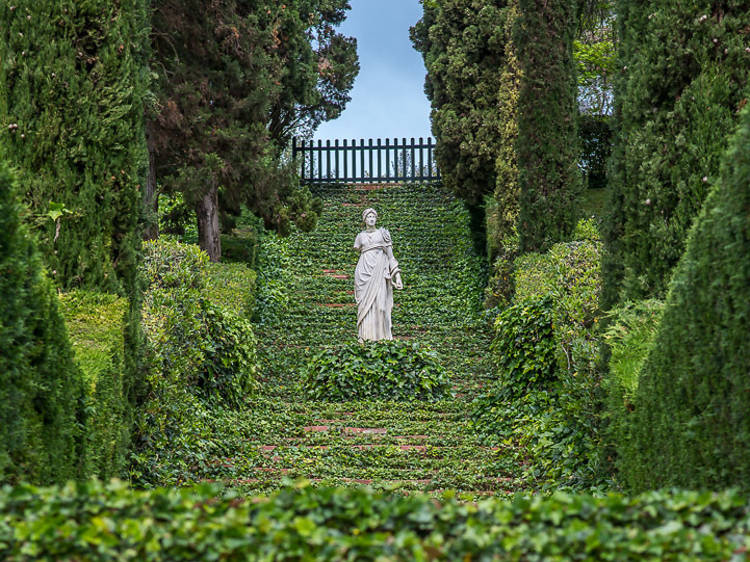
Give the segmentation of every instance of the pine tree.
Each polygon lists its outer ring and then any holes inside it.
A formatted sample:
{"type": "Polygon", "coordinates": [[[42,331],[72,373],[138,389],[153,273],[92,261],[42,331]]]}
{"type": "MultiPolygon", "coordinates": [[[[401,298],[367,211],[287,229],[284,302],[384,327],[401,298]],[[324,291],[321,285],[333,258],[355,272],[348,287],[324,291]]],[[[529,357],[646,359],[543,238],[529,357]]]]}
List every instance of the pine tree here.
{"type": "Polygon", "coordinates": [[[715,489],[737,486],[748,490],[750,479],[750,348],[747,341],[750,328],[750,182],[750,110],[744,109],[741,126],[723,160],[722,170],[687,240],[687,248],[675,270],[669,289],[665,311],[653,347],[640,375],[630,436],[621,446],[621,466],[624,479],[632,490],[640,490],[668,486],[715,489]]]}
{"type": "Polygon", "coordinates": [[[543,251],[555,243],[569,238],[574,228],[576,219],[576,201],[583,186],[577,166],[579,155],[576,125],[578,112],[576,97],[577,89],[572,47],[577,27],[575,0],[519,0],[520,16],[517,21],[514,39],[516,45],[522,74],[519,96],[517,153],[519,173],[520,203],[519,229],[521,251],[543,251]]]}
{"type": "Polygon", "coordinates": [[[156,177],[167,191],[182,193],[197,213],[200,246],[217,262],[221,255],[219,224],[220,212],[237,212],[242,203],[264,219],[266,226],[284,233],[292,221],[305,231],[314,227],[320,210],[307,189],[299,187],[290,165],[282,163],[281,153],[292,133],[301,127],[314,128],[323,120],[335,117],[343,110],[358,69],[355,42],[336,34],[333,27],[342,21],[348,4],[345,0],[330,2],[225,2],[208,4],[198,1],[157,0],[154,5],[152,42],[155,68],[159,74],[157,112],[149,127],[156,177]]]}
{"type": "Polygon", "coordinates": [[[83,393],[81,375],[74,363],[63,320],[58,310],[57,296],[49,279],[45,276],[41,259],[21,219],[22,211],[14,178],[6,165],[0,161],[0,421],[0,482],[13,482],[21,479],[42,484],[60,483],[77,475],[77,462],[80,452],[77,448],[79,401],[83,393]]]}
{"type": "Polygon", "coordinates": [[[616,3],[620,38],[618,58],[621,72],[616,85],[616,138],[609,183],[611,190],[610,215],[605,232],[607,247],[605,266],[605,304],[610,306],[618,301],[664,295],[672,270],[684,250],[686,235],[710,188],[718,177],[720,159],[727,145],[727,137],[737,123],[737,111],[744,99],[743,89],[750,69],[750,55],[747,51],[746,29],[750,4],[747,0],[680,2],[667,1],[625,0],[616,3]]]}

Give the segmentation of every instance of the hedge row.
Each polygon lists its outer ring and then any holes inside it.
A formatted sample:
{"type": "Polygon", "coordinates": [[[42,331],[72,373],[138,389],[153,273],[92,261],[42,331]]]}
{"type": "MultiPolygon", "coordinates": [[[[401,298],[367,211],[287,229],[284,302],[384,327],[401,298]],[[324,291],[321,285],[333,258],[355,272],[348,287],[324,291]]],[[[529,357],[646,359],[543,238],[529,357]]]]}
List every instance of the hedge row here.
{"type": "Polygon", "coordinates": [[[158,489],[146,492],[129,490],[124,484],[91,482],[59,488],[42,489],[25,486],[0,491],[0,555],[4,560],[46,559],[125,560],[438,560],[684,560],[688,559],[723,560],[741,556],[750,546],[750,516],[747,498],[733,491],[718,494],[690,492],[653,493],[630,499],[616,494],[601,498],[559,493],[547,498],[519,496],[510,501],[488,500],[475,504],[464,504],[447,497],[438,502],[426,496],[374,493],[366,489],[312,488],[301,482],[269,497],[248,498],[213,485],[186,489],[158,489]]]}
{"type": "Polygon", "coordinates": [[[670,285],[664,312],[651,350],[640,373],[634,400],[634,411],[627,420],[630,428],[621,435],[619,451],[622,474],[629,488],[634,490],[669,485],[696,487],[738,486],[747,489],[750,476],[750,352],[750,213],[750,111],[745,109],[741,118],[741,126],[724,158],[721,174],[688,238],[686,251],[676,269],[670,285]]]}

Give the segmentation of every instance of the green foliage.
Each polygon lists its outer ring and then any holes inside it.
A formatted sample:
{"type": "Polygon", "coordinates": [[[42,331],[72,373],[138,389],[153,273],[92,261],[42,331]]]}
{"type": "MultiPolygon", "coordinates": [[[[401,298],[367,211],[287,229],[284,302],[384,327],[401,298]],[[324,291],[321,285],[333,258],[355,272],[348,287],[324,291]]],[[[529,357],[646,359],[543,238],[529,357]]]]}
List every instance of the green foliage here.
{"type": "Polygon", "coordinates": [[[250,320],[253,316],[255,307],[257,274],[242,263],[209,263],[204,273],[205,277],[205,294],[207,299],[215,305],[233,311],[240,316],[250,320]]]}
{"type": "Polygon", "coordinates": [[[245,310],[236,313],[237,302],[229,309],[213,302],[226,302],[241,293],[247,303],[252,298],[247,291],[240,292],[236,285],[213,293],[216,281],[255,277],[243,266],[216,266],[210,274],[208,256],[196,246],[166,241],[146,242],[143,272],[150,284],[145,294],[143,324],[148,344],[150,363],[148,378],[148,394],[137,425],[137,450],[131,458],[131,478],[145,485],[154,482],[171,483],[178,481],[188,465],[196,463],[210,434],[209,421],[212,409],[224,407],[237,408],[255,389],[256,363],[256,340],[245,310]]]}
{"type": "Polygon", "coordinates": [[[545,296],[540,298],[524,300],[510,306],[499,315],[495,323],[495,335],[491,349],[498,367],[501,385],[510,389],[519,396],[531,390],[546,390],[555,379],[556,364],[555,359],[555,348],[553,334],[553,319],[552,298],[545,296]]]}
{"type": "Polygon", "coordinates": [[[437,139],[436,156],[445,185],[473,205],[481,204],[485,195],[492,193],[496,180],[496,162],[500,152],[508,149],[511,132],[504,129],[512,127],[513,101],[514,90],[511,83],[502,82],[515,71],[505,63],[506,49],[510,40],[506,23],[510,13],[505,1],[493,0],[450,0],[437,3],[423,2],[424,14],[420,21],[411,31],[412,42],[423,57],[427,71],[425,90],[432,104],[432,129],[437,139]],[[498,113],[499,104],[505,111],[498,113]]]}
{"type": "Polygon", "coordinates": [[[687,234],[711,187],[717,182],[721,157],[726,149],[729,135],[736,126],[738,111],[746,102],[745,88],[750,67],[746,36],[748,1],[733,0],[720,4],[706,0],[678,4],[664,0],[653,2],[623,0],[617,3],[617,18],[620,34],[618,64],[622,71],[616,84],[618,124],[610,178],[612,191],[605,239],[607,244],[605,305],[609,307],[625,301],[664,296],[673,269],[683,253],[687,234]]]}
{"type": "Polygon", "coordinates": [[[599,376],[596,368],[599,345],[596,330],[598,322],[598,296],[601,284],[600,262],[601,246],[594,220],[580,220],[574,232],[578,241],[556,244],[546,254],[522,254],[513,265],[514,303],[503,311],[497,319],[497,330],[492,345],[498,370],[498,383],[473,403],[472,427],[485,442],[492,445],[515,444],[513,458],[524,465],[524,478],[535,486],[552,489],[560,487],[585,488],[601,484],[599,394],[599,376]],[[525,372],[543,372],[545,384],[528,385],[524,383],[525,372]]]}
{"type": "Polygon", "coordinates": [[[126,0],[115,3],[104,0],[75,3],[48,1],[5,3],[0,8],[0,39],[4,52],[0,73],[0,155],[18,169],[26,200],[32,211],[43,257],[58,287],[92,287],[133,297],[137,291],[136,271],[140,238],[138,226],[147,155],[145,143],[143,102],[149,83],[144,54],[148,33],[146,0],[126,0]],[[71,211],[53,220],[48,214],[56,202],[71,211]]]}
{"type": "Polygon", "coordinates": [[[293,133],[310,133],[323,121],[337,117],[350,99],[348,95],[359,69],[355,41],[336,32],[335,27],[342,22],[349,7],[347,0],[292,0],[282,5],[275,2],[227,2],[206,6],[200,1],[158,0],[153,6],[152,65],[158,75],[157,97],[149,127],[158,175],[167,191],[181,193],[187,206],[196,210],[201,245],[216,262],[221,255],[217,216],[238,215],[243,203],[264,219],[265,226],[286,233],[291,222],[304,229],[313,229],[321,209],[308,190],[296,181],[292,161],[282,153],[293,133]]]}
{"type": "Polygon", "coordinates": [[[610,351],[609,370],[608,376],[609,384],[613,384],[623,389],[624,393],[628,399],[632,399],[638,387],[638,379],[642,366],[652,347],[653,342],[661,317],[664,305],[662,301],[652,299],[633,303],[627,303],[609,313],[610,319],[609,325],[603,335],[604,342],[608,345],[610,351]]]}
{"type": "Polygon", "coordinates": [[[134,492],[118,481],[105,485],[96,482],[44,489],[25,486],[0,492],[0,553],[5,559],[18,560],[31,556],[50,559],[185,560],[203,559],[252,560],[452,560],[469,559],[538,560],[571,559],[604,560],[730,560],[750,546],[747,498],[737,492],[709,493],[686,492],[652,493],[629,499],[616,494],[600,498],[559,493],[547,498],[518,496],[511,501],[486,500],[476,504],[459,502],[447,496],[438,502],[424,496],[374,493],[368,490],[314,489],[301,482],[269,497],[247,498],[242,494],[214,486],[134,492]]]}
{"type": "MultiPolygon", "coordinates": [[[[204,296],[206,291],[213,291],[213,284],[219,281],[235,268],[224,266],[214,269],[211,286],[206,287],[208,256],[196,246],[161,241],[145,243],[144,274],[151,282],[145,296],[144,323],[154,364],[154,374],[159,377],[176,377],[204,400],[218,399],[231,406],[238,406],[246,393],[252,389],[255,369],[255,340],[249,320],[235,313],[237,302],[231,308],[223,308],[204,296]]],[[[228,302],[237,292],[235,286],[234,293],[219,294],[216,298],[219,302],[228,302]]],[[[244,300],[247,305],[251,297],[245,292],[244,300]]]]}
{"type": "Polygon", "coordinates": [[[46,484],[64,481],[77,475],[76,467],[80,452],[76,442],[80,436],[78,428],[79,401],[84,390],[81,375],[74,362],[63,319],[58,308],[58,300],[50,280],[46,277],[35,243],[20,220],[24,209],[19,202],[15,178],[6,165],[0,161],[0,440],[0,481],[14,482],[20,479],[46,484]]]}
{"type": "Polygon", "coordinates": [[[85,291],[73,291],[60,295],[61,310],[65,319],[76,365],[81,369],[84,385],[84,415],[81,421],[82,427],[83,456],[80,462],[82,476],[94,475],[105,480],[120,475],[125,465],[129,446],[133,415],[124,392],[123,382],[125,359],[124,329],[129,306],[126,299],[115,295],[85,291]]]}
{"type": "Polygon", "coordinates": [[[439,363],[435,352],[417,343],[394,340],[378,342],[354,343],[320,350],[312,357],[306,367],[304,375],[304,389],[309,399],[335,401],[376,399],[387,400],[435,400],[443,397],[449,392],[449,375],[439,363]]]}
{"type": "Polygon", "coordinates": [[[577,113],[575,69],[572,53],[572,44],[577,24],[575,2],[571,0],[519,0],[519,15],[514,32],[514,41],[518,48],[518,57],[521,75],[518,109],[518,139],[516,147],[519,171],[520,211],[518,228],[521,252],[544,251],[554,243],[569,239],[577,220],[576,201],[580,194],[582,184],[577,164],[579,157],[577,130],[577,113]]]}
{"type": "Polygon", "coordinates": [[[641,372],[631,420],[631,432],[620,448],[622,477],[631,490],[669,485],[713,488],[729,486],[747,487],[750,480],[750,414],[748,407],[750,348],[747,344],[750,318],[750,180],[750,111],[745,108],[740,119],[741,125],[724,157],[720,175],[688,237],[687,248],[672,277],[663,315],[654,343],[641,372]]]}

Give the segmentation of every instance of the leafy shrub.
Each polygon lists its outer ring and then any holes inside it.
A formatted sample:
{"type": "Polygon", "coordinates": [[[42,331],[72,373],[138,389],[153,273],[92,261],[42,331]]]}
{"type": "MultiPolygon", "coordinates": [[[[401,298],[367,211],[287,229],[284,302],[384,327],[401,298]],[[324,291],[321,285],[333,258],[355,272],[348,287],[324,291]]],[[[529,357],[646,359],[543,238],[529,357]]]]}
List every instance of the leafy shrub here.
{"type": "MultiPolygon", "coordinates": [[[[208,426],[211,408],[224,407],[238,408],[256,388],[257,343],[249,320],[227,308],[215,304],[207,297],[217,279],[235,277],[238,271],[236,267],[209,269],[208,256],[197,247],[168,241],[145,243],[144,271],[150,284],[144,296],[143,324],[149,348],[150,366],[148,377],[149,393],[138,423],[137,432],[138,446],[131,463],[131,478],[143,484],[179,482],[188,467],[200,461],[211,433],[208,426]]],[[[228,302],[234,297],[228,294],[211,297],[228,302]]],[[[242,275],[249,275],[242,265],[242,275]]]]}
{"type": "Polygon", "coordinates": [[[459,502],[446,496],[439,503],[426,496],[376,493],[363,489],[312,488],[303,482],[268,497],[248,498],[241,493],[212,486],[135,491],[116,481],[107,485],[91,482],[59,488],[40,489],[26,486],[0,491],[0,554],[4,559],[19,560],[30,557],[50,559],[175,560],[470,560],[735,560],[750,546],[750,516],[746,497],[736,492],[710,493],[685,492],[651,493],[630,499],[614,494],[603,497],[557,493],[550,497],[518,496],[511,501],[491,499],[475,504],[459,502]]]}
{"type": "Polygon", "coordinates": [[[209,263],[204,271],[205,281],[205,288],[204,293],[207,299],[214,304],[236,312],[243,317],[248,319],[252,318],[255,306],[256,284],[257,273],[241,263],[209,263]]]}
{"type": "Polygon", "coordinates": [[[374,399],[405,400],[435,400],[445,396],[449,389],[449,375],[439,363],[435,352],[418,343],[392,340],[388,341],[357,343],[326,348],[315,354],[307,364],[304,375],[304,389],[309,398],[315,400],[338,401],[374,399]]]}
{"type": "Polygon", "coordinates": [[[124,333],[129,304],[126,299],[115,295],[85,291],[73,291],[60,295],[61,309],[66,322],[76,364],[82,371],[85,393],[85,415],[82,420],[83,426],[83,457],[81,463],[83,475],[94,475],[106,479],[120,474],[125,465],[130,439],[132,416],[123,386],[125,345],[124,333]]]}
{"type": "Polygon", "coordinates": [[[491,349],[498,368],[499,381],[502,386],[512,389],[516,395],[521,395],[533,389],[547,389],[556,377],[553,329],[553,316],[552,299],[547,296],[522,301],[509,307],[499,315],[495,323],[495,337],[492,342],[491,349]]]}
{"type": "Polygon", "coordinates": [[[6,482],[21,479],[46,484],[64,481],[77,475],[76,468],[80,453],[76,443],[80,435],[77,418],[80,413],[79,402],[83,392],[81,373],[75,365],[63,318],[60,313],[57,296],[50,281],[46,276],[35,244],[21,220],[23,208],[19,202],[15,177],[4,163],[0,160],[0,481],[6,482]]]}
{"type": "Polygon", "coordinates": [[[628,420],[630,430],[619,448],[622,477],[630,489],[673,485],[696,487],[750,487],[750,351],[750,188],[750,109],[742,112],[741,125],[723,159],[721,175],[688,237],[687,248],[672,277],[662,319],[652,347],[640,373],[633,411],[628,420]]]}
{"type": "Polygon", "coordinates": [[[251,268],[255,267],[255,263],[258,250],[258,237],[254,228],[250,227],[234,228],[231,235],[221,235],[222,257],[222,261],[227,262],[237,262],[242,263],[251,268]]]}
{"type": "Polygon", "coordinates": [[[492,346],[498,370],[498,384],[475,400],[471,426],[487,444],[497,445],[513,441],[522,450],[515,462],[522,465],[527,479],[543,488],[588,487],[601,484],[603,473],[601,459],[600,382],[597,368],[599,345],[596,329],[599,317],[598,298],[601,283],[600,264],[601,243],[593,220],[579,221],[575,231],[580,240],[557,244],[544,254],[523,254],[514,261],[515,304],[504,310],[497,319],[498,328],[492,346]],[[537,372],[543,372],[542,384],[525,384],[524,379],[537,372]]]}
{"type": "Polygon", "coordinates": [[[175,241],[161,239],[144,243],[144,257],[142,267],[149,288],[167,289],[172,288],[185,290],[190,289],[202,289],[205,285],[205,278],[203,274],[209,262],[208,255],[195,245],[182,243],[175,241]]]}

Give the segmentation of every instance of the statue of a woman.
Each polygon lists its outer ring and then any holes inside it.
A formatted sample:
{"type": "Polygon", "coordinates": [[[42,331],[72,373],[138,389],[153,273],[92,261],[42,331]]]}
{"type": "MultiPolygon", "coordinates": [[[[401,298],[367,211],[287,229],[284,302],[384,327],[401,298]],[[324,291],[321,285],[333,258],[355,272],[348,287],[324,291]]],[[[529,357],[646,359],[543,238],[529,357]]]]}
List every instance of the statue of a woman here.
{"type": "Polygon", "coordinates": [[[361,253],[355,272],[355,297],[358,307],[358,339],[375,341],[392,338],[391,312],[393,305],[393,288],[403,289],[398,262],[393,256],[391,235],[385,228],[376,228],[377,212],[371,207],[361,213],[366,229],[357,235],[353,248],[361,253]]]}

